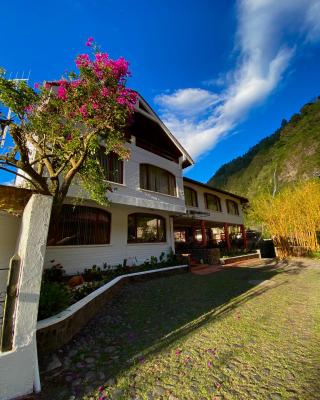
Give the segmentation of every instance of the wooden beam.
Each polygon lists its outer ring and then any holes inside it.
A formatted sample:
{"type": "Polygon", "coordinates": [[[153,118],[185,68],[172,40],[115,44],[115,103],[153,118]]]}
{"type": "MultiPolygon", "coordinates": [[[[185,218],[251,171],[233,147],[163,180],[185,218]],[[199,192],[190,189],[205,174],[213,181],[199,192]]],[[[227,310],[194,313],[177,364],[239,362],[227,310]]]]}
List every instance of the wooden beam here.
{"type": "Polygon", "coordinates": [[[202,240],[202,244],[205,248],[207,246],[207,242],[206,231],[205,221],[203,220],[201,220],[201,228],[202,240]]]}
{"type": "Polygon", "coordinates": [[[228,250],[232,249],[231,248],[231,244],[229,235],[229,231],[228,227],[229,227],[227,223],[224,223],[224,232],[226,244],[228,250]]]}
{"type": "Polygon", "coordinates": [[[247,249],[247,242],[246,231],[244,225],[242,225],[244,224],[240,225],[243,242],[243,245],[244,249],[247,249]]]}

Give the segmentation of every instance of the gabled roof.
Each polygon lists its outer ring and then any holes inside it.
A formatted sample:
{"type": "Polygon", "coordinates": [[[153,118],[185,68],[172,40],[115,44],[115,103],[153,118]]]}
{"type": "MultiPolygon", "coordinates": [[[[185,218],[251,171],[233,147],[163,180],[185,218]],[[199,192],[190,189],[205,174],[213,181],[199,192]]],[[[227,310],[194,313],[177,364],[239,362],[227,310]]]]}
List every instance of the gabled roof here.
{"type": "MultiPolygon", "coordinates": [[[[173,144],[176,147],[183,157],[183,161],[182,165],[184,169],[185,168],[194,164],[194,160],[192,158],[186,150],[165,125],[159,117],[142,96],[136,91],[138,97],[138,101],[136,106],[135,111],[140,114],[156,123],[158,125],[173,144]]],[[[56,81],[47,81],[46,83],[54,87],[58,86],[60,84],[56,81]]]]}
{"type": "Polygon", "coordinates": [[[215,188],[213,187],[198,181],[196,181],[187,177],[183,177],[183,181],[187,183],[190,183],[195,185],[200,186],[208,190],[209,190],[221,193],[238,199],[242,202],[240,203],[248,203],[249,201],[247,198],[240,196],[236,194],[231,193],[218,188],[215,188]]]}
{"type": "Polygon", "coordinates": [[[153,121],[159,125],[173,144],[174,144],[181,153],[184,159],[183,164],[184,168],[194,164],[194,161],[187,151],[175,137],[161,120],[155,112],[141,95],[137,92],[139,100],[136,108],[136,112],[137,112],[153,121]]]}

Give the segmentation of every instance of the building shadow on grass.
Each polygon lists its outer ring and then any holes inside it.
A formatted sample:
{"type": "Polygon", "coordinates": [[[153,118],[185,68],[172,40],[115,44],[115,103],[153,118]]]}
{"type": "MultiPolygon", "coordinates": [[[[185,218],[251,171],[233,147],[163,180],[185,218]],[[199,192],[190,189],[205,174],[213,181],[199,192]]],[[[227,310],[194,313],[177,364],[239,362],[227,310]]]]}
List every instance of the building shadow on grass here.
{"type": "Polygon", "coordinates": [[[187,335],[213,321],[218,320],[233,312],[243,304],[267,292],[287,283],[287,280],[279,282],[271,280],[276,274],[296,274],[304,268],[301,261],[287,263],[270,261],[269,265],[257,267],[231,267],[214,274],[202,276],[193,275],[189,273],[127,284],[121,290],[89,324],[65,346],[58,353],[64,369],[59,374],[43,379],[43,392],[40,398],[69,398],[72,394],[79,398],[102,385],[110,379],[116,379],[123,371],[170,346],[187,335]],[[70,385],[71,379],[78,381],[79,385],[70,385]],[[53,397],[57,391],[67,396],[53,397]]]}

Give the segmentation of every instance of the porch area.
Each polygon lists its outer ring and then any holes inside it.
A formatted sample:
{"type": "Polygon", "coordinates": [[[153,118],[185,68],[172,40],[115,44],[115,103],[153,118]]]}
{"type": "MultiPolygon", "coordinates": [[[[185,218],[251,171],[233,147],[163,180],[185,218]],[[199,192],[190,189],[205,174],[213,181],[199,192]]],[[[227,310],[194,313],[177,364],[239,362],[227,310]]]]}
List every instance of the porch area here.
{"type": "Polygon", "coordinates": [[[247,239],[244,225],[231,224],[200,219],[193,217],[178,216],[173,218],[175,251],[179,254],[192,254],[195,258],[205,259],[207,263],[211,264],[210,257],[218,258],[229,253],[231,251],[239,251],[247,248],[247,239]]]}

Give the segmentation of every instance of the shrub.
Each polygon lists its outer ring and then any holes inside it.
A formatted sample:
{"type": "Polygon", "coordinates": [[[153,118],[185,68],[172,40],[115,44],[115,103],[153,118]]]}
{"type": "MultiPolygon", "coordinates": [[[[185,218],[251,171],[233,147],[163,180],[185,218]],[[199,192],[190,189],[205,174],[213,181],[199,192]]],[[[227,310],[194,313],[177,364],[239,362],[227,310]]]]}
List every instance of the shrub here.
{"type": "Polygon", "coordinates": [[[82,274],[85,281],[88,282],[100,281],[101,280],[103,276],[102,273],[101,268],[96,266],[97,265],[93,265],[91,268],[87,269],[85,269],[83,274],[82,274]]]}
{"type": "Polygon", "coordinates": [[[252,200],[248,212],[249,219],[262,225],[265,231],[269,233],[278,249],[279,256],[282,258],[296,254],[298,250],[305,253],[320,252],[320,244],[318,240],[318,233],[320,230],[320,183],[319,179],[315,179],[298,183],[294,186],[285,188],[281,192],[274,196],[267,194],[261,195],[252,200]]]}
{"type": "Polygon", "coordinates": [[[100,287],[104,284],[104,281],[100,281],[98,282],[92,282],[86,283],[80,287],[77,288],[72,291],[72,296],[75,303],[88,295],[92,292],[100,287]]]}
{"type": "MultiPolygon", "coordinates": [[[[58,263],[53,265],[49,268],[44,269],[43,276],[43,280],[46,282],[62,282],[65,274],[65,271],[60,263],[58,263]]],[[[54,260],[49,261],[52,263],[53,263],[56,261],[54,260]]]]}
{"type": "Polygon", "coordinates": [[[71,294],[69,290],[63,285],[55,282],[46,282],[44,281],[41,287],[39,305],[38,316],[38,320],[44,319],[56,314],[68,307],[71,303],[71,294]]]}

